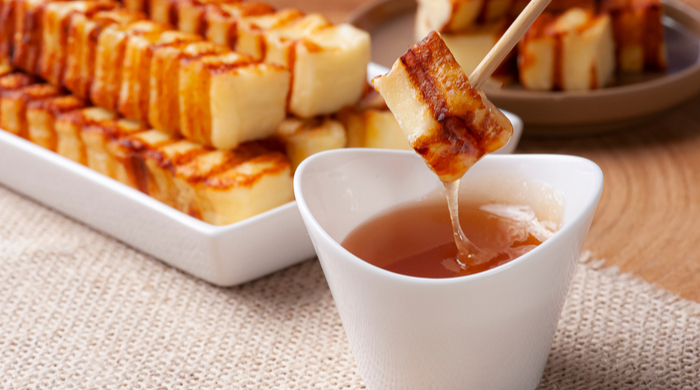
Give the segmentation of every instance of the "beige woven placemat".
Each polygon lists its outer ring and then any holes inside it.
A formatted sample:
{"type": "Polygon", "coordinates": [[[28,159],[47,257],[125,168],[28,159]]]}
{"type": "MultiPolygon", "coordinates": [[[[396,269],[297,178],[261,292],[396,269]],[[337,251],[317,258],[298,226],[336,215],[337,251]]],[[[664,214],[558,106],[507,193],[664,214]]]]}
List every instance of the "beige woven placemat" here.
{"type": "MultiPolygon", "coordinates": [[[[346,337],[318,262],[309,261],[240,287],[222,290],[188,276],[73,221],[0,187],[0,389],[52,388],[140,388],[363,389],[346,337]]],[[[700,305],[678,299],[638,279],[602,267],[600,262],[586,261],[578,267],[540,388],[547,389],[692,389],[700,387],[700,305]]]]}

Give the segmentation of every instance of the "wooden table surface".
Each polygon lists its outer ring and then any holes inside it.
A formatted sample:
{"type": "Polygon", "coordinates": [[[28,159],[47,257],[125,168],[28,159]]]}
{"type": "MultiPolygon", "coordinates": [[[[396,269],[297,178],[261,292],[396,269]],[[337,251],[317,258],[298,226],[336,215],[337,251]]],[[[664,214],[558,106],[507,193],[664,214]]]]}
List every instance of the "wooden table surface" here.
{"type": "MultiPolygon", "coordinates": [[[[559,153],[583,156],[599,164],[605,174],[605,186],[600,204],[585,246],[612,266],[619,266],[623,272],[630,272],[686,298],[700,302],[700,95],[645,125],[604,135],[562,139],[527,138],[527,132],[518,149],[522,153],[559,153]]],[[[277,7],[294,7],[309,12],[321,12],[335,22],[343,21],[353,9],[372,0],[271,0],[277,7]]],[[[700,10],[700,0],[686,0],[690,4],[700,10]]]]}

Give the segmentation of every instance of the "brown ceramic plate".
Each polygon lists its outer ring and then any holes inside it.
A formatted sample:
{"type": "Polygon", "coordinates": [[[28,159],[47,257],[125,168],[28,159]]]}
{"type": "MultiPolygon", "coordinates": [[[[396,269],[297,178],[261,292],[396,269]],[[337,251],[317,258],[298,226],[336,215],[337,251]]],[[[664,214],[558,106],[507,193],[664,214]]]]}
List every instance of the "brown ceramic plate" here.
{"type": "MultiPolygon", "coordinates": [[[[583,92],[543,92],[527,91],[516,85],[485,92],[498,107],[518,114],[526,124],[525,135],[563,136],[602,132],[627,127],[646,120],[700,93],[700,12],[676,0],[664,0],[666,42],[668,48],[669,70],[664,74],[643,73],[634,77],[619,78],[617,85],[599,90],[583,92]]],[[[372,61],[388,67],[414,43],[413,25],[416,9],[416,0],[381,0],[355,11],[350,18],[351,23],[370,32],[373,40],[372,61]]]]}

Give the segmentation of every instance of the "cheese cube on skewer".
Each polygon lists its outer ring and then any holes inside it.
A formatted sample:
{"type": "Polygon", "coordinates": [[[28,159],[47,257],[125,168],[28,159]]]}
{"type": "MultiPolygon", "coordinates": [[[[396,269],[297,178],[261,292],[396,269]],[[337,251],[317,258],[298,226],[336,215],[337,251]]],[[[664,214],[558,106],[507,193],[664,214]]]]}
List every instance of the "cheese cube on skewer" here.
{"type": "Polygon", "coordinates": [[[118,119],[115,113],[96,107],[89,107],[59,115],[55,123],[55,127],[57,136],[57,153],[80,164],[87,165],[87,155],[86,148],[81,136],[83,127],[93,124],[118,119]]]}
{"type": "Polygon", "coordinates": [[[257,143],[247,143],[229,152],[213,151],[199,155],[187,163],[176,166],[174,182],[178,192],[178,209],[214,225],[224,225],[237,222],[284,204],[293,200],[291,167],[288,159],[280,152],[271,152],[257,143]]]}
{"type": "Polygon", "coordinates": [[[240,0],[177,0],[175,13],[176,13],[177,20],[174,27],[183,32],[193,34],[198,34],[205,37],[207,28],[207,22],[205,18],[207,8],[218,8],[223,4],[235,4],[240,2],[240,0]]]}
{"type": "Polygon", "coordinates": [[[142,166],[141,170],[134,170],[141,191],[170,206],[186,212],[188,201],[183,201],[174,181],[175,168],[179,165],[185,164],[200,155],[212,151],[199,144],[191,142],[157,130],[149,130],[149,131],[124,137],[119,144],[120,148],[118,153],[125,156],[129,155],[138,156],[138,163],[142,166]]]}
{"type": "MultiPolygon", "coordinates": [[[[119,96],[118,109],[119,113],[130,119],[146,122],[148,118],[150,92],[151,64],[154,50],[163,47],[174,46],[185,43],[201,41],[200,36],[174,31],[156,31],[149,33],[128,36],[125,51],[119,96]]],[[[175,74],[165,74],[164,77],[174,77],[175,74]]]]}
{"type": "Polygon", "coordinates": [[[290,69],[294,66],[293,60],[297,45],[304,44],[302,39],[321,29],[333,26],[326,18],[319,14],[311,14],[303,17],[278,28],[272,29],[265,33],[264,36],[266,50],[265,57],[265,62],[276,64],[290,69]]]}
{"type": "Polygon", "coordinates": [[[361,98],[366,78],[366,69],[370,56],[370,38],[368,33],[347,24],[320,29],[304,38],[300,44],[295,45],[294,63],[291,68],[293,83],[288,108],[290,113],[303,118],[307,118],[334,113],[346,106],[353,105],[361,98]]]}
{"type": "Polygon", "coordinates": [[[159,47],[154,49],[150,69],[150,92],[148,116],[148,122],[155,128],[174,135],[180,134],[179,77],[178,77],[181,59],[200,57],[210,55],[222,54],[229,51],[226,47],[209,42],[196,42],[180,45],[159,47]]]}
{"type": "Polygon", "coordinates": [[[290,72],[274,65],[253,63],[250,57],[231,52],[227,54],[189,59],[183,59],[180,64],[179,77],[181,133],[190,140],[220,149],[231,149],[246,141],[262,139],[272,135],[285,116],[285,108],[290,80],[290,72]]]}
{"type": "Polygon", "coordinates": [[[267,15],[274,13],[274,8],[266,3],[251,1],[246,1],[241,3],[225,4],[207,7],[205,16],[206,24],[206,31],[205,36],[207,40],[226,46],[232,49],[236,47],[237,33],[237,25],[238,21],[245,17],[251,17],[267,15]]]}
{"type": "Polygon", "coordinates": [[[418,39],[422,39],[431,31],[436,31],[442,33],[462,33],[473,27],[478,23],[500,21],[511,9],[513,0],[418,0],[418,10],[416,15],[417,35],[418,39]]]}
{"type": "Polygon", "coordinates": [[[138,21],[125,25],[111,25],[104,29],[99,35],[95,62],[94,79],[91,87],[90,98],[97,105],[111,111],[117,111],[121,86],[124,57],[125,59],[127,41],[129,36],[153,33],[163,31],[164,27],[155,23],[147,21],[138,21]]]}
{"type": "Polygon", "coordinates": [[[15,0],[0,0],[0,65],[9,65],[14,44],[15,20],[15,9],[17,1],[15,0]]]}
{"type": "Polygon", "coordinates": [[[384,98],[414,150],[422,156],[429,167],[446,183],[460,179],[469,168],[484,155],[500,148],[506,144],[512,135],[512,126],[506,117],[486,99],[485,95],[471,86],[468,79],[437,33],[433,32],[425,39],[415,45],[395,63],[388,74],[374,79],[374,86],[384,98]]]}
{"type": "Polygon", "coordinates": [[[121,0],[126,10],[127,11],[133,13],[142,13],[148,15],[149,13],[149,4],[154,0],[121,0]]]}
{"type": "Polygon", "coordinates": [[[577,91],[602,88],[610,83],[614,75],[615,65],[615,53],[611,21],[608,15],[595,16],[591,11],[579,8],[574,8],[560,15],[546,13],[540,16],[519,43],[519,55],[518,62],[520,81],[524,88],[535,90],[552,90],[577,91]]]}
{"type": "Polygon", "coordinates": [[[91,16],[80,14],[72,15],[68,34],[66,68],[63,81],[65,86],[78,97],[85,99],[90,99],[90,91],[95,75],[95,64],[97,55],[98,37],[101,31],[111,25],[125,25],[143,19],[145,15],[132,13],[122,9],[106,11],[101,11],[91,16]]]}
{"type": "Polygon", "coordinates": [[[609,13],[612,21],[616,50],[617,63],[620,69],[625,72],[664,71],[667,67],[667,52],[664,37],[664,27],[661,21],[663,10],[661,2],[657,0],[604,0],[601,5],[603,11],[609,13]]]}
{"type": "Polygon", "coordinates": [[[0,96],[0,128],[24,138],[28,138],[27,108],[28,102],[52,97],[62,95],[62,91],[57,87],[44,83],[31,85],[15,90],[7,91],[3,91],[0,96]]]}
{"type": "MultiPolygon", "coordinates": [[[[8,91],[17,90],[36,83],[36,79],[34,77],[21,73],[12,71],[15,70],[7,66],[3,66],[3,72],[7,72],[0,76],[0,100],[2,95],[8,91]]],[[[2,127],[2,111],[0,105],[0,130],[2,127]]]]}
{"type": "Polygon", "coordinates": [[[311,119],[289,118],[282,122],[274,136],[275,139],[282,144],[282,148],[291,161],[292,167],[292,171],[295,171],[299,164],[308,157],[312,155],[323,151],[342,148],[347,145],[347,136],[344,126],[338,121],[325,117],[311,119]]]}
{"type": "Polygon", "coordinates": [[[31,73],[36,74],[38,70],[38,63],[41,52],[42,39],[43,35],[43,12],[47,4],[51,3],[53,0],[17,0],[15,7],[15,30],[13,46],[13,53],[12,64],[19,69],[31,73]]]}
{"type": "Polygon", "coordinates": [[[302,12],[294,9],[284,9],[272,14],[268,14],[260,16],[254,16],[244,17],[239,20],[237,24],[237,38],[235,50],[241,53],[249,55],[258,60],[262,60],[266,51],[265,40],[264,36],[266,32],[276,28],[282,27],[304,16],[302,12]]]}
{"type": "Polygon", "coordinates": [[[57,135],[55,127],[55,123],[58,116],[65,113],[85,107],[85,103],[83,100],[71,95],[67,95],[31,101],[28,105],[27,110],[28,138],[33,143],[55,152],[57,149],[57,135]]]}
{"type": "Polygon", "coordinates": [[[54,85],[61,86],[63,81],[68,50],[67,46],[69,37],[69,24],[73,15],[80,14],[89,15],[102,10],[108,10],[116,7],[117,3],[107,0],[96,0],[94,1],[78,1],[56,2],[47,4],[43,12],[42,47],[38,68],[39,75],[54,85]]]}
{"type": "Polygon", "coordinates": [[[376,91],[372,91],[360,101],[357,106],[344,109],[338,114],[338,118],[344,125],[347,131],[348,147],[360,147],[405,150],[413,150],[403,133],[394,115],[388,108],[383,98],[376,91]]]}
{"type": "Polygon", "coordinates": [[[134,170],[138,171],[138,164],[133,161],[133,156],[129,155],[125,158],[114,152],[114,144],[118,144],[121,138],[129,135],[146,131],[148,130],[141,122],[124,119],[119,119],[115,117],[97,121],[88,121],[83,124],[80,134],[80,138],[85,146],[86,156],[86,165],[96,171],[130,186],[138,189],[138,184],[134,170]]]}

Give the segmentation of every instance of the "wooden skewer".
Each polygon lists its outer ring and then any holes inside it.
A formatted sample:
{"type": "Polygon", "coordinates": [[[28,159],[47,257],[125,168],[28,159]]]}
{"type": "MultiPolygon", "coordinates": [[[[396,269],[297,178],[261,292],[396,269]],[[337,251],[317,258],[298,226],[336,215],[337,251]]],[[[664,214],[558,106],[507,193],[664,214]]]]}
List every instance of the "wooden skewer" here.
{"type": "Polygon", "coordinates": [[[477,89],[482,89],[483,85],[514,47],[534,22],[549,4],[552,0],[531,0],[526,7],[479,64],[469,77],[470,84],[477,89]]]}

